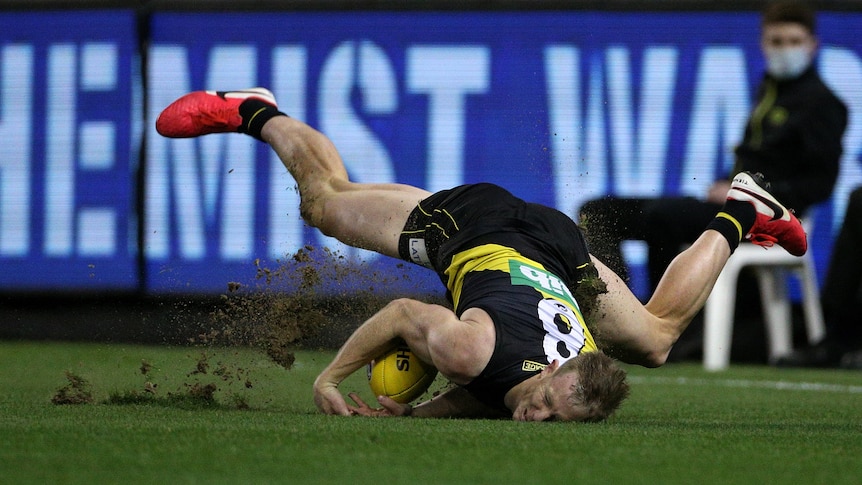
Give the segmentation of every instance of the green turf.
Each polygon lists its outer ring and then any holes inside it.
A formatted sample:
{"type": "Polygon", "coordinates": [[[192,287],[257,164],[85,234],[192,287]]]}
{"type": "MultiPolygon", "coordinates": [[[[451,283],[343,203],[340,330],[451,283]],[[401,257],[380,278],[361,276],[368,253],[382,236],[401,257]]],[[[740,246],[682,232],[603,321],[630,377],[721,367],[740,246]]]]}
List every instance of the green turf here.
{"type": "MultiPolygon", "coordinates": [[[[696,364],[674,365],[652,370],[631,367],[632,395],[618,414],[607,423],[589,424],[490,421],[345,418],[317,415],[309,392],[314,376],[333,354],[326,352],[298,352],[296,366],[287,372],[253,350],[207,350],[207,374],[195,373],[202,349],[89,344],[0,342],[0,483],[322,483],[377,484],[472,483],[733,484],[862,483],[862,372],[782,371],[765,367],[739,367],[720,374],[703,373],[696,364]],[[94,404],[54,405],[50,399],[66,383],[66,371],[90,381],[94,404]],[[215,403],[198,404],[166,399],[184,395],[193,384],[216,382],[215,403]],[[136,404],[104,404],[111,395],[141,396],[146,381],[157,384],[156,398],[136,404]],[[140,371],[142,360],[153,366],[145,376],[140,371]]],[[[344,385],[370,398],[362,375],[344,385]]]]}

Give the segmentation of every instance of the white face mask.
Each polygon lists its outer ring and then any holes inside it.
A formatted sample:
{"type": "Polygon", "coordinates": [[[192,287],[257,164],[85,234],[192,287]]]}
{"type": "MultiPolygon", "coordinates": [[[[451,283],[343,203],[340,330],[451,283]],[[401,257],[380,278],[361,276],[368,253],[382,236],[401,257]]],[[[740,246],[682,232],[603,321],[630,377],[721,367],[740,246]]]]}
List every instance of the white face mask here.
{"type": "Polygon", "coordinates": [[[787,80],[797,78],[810,66],[812,59],[807,48],[803,46],[797,47],[789,47],[769,49],[765,52],[766,64],[766,69],[768,73],[778,80],[787,80]]]}

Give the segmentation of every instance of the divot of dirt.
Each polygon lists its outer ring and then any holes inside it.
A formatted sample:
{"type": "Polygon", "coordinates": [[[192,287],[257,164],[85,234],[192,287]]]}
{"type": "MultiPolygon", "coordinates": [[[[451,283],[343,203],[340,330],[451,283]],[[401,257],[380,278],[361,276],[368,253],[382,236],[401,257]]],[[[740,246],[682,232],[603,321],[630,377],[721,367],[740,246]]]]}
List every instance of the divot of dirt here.
{"type": "Polygon", "coordinates": [[[57,390],[51,400],[54,405],[66,405],[89,404],[93,402],[93,394],[89,382],[81,376],[77,375],[70,371],[66,371],[65,376],[67,380],[67,384],[57,390]]]}

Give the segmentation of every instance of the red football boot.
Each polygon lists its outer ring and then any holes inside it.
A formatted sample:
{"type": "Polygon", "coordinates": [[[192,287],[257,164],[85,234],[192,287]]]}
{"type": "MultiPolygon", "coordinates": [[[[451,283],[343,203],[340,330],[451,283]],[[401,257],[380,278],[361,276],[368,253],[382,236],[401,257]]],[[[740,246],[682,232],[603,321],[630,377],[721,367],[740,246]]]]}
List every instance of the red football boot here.
{"type": "Polygon", "coordinates": [[[768,185],[760,173],[741,172],[735,176],[727,196],[729,200],[745,201],[751,203],[756,211],[756,218],[753,226],[745,236],[746,240],[765,247],[770,247],[777,243],[791,254],[797,256],[803,256],[807,250],[807,240],[805,232],[799,221],[792,211],[787,209],[770,194],[767,190],[768,185]]]}
{"type": "Polygon", "coordinates": [[[164,109],[156,121],[157,132],[163,136],[173,138],[190,138],[213,133],[244,132],[242,119],[239,112],[239,105],[248,98],[255,98],[277,108],[276,101],[272,92],[264,88],[252,88],[243,90],[231,91],[195,91],[181,97],[164,109]]]}

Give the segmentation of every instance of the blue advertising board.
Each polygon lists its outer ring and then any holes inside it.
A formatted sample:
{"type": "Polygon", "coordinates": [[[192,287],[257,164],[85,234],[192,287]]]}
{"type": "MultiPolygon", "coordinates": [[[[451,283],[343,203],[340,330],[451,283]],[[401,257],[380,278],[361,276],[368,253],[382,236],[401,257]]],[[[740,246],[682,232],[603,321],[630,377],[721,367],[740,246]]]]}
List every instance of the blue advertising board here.
{"type": "MultiPolygon", "coordinates": [[[[759,47],[759,16],[755,13],[642,13],[604,12],[469,13],[342,13],[214,14],[156,14],[153,19],[147,83],[149,120],[180,94],[197,89],[234,89],[261,85],[273,89],[283,111],[323,131],[336,143],[353,179],[362,182],[403,182],[434,190],[476,181],[494,182],[531,201],[552,205],[573,216],[584,201],[605,194],[640,196],[679,194],[702,196],[711,182],[731,170],[734,146],[741,135],[763,67],[759,47]]],[[[230,280],[253,274],[248,262],[256,258],[278,260],[305,246],[331,246],[335,242],[302,225],[293,181],[265,145],[244,136],[213,136],[190,140],[168,140],[157,136],[151,126],[148,135],[145,227],[148,291],[219,290],[230,280]]],[[[824,77],[856,113],[862,112],[862,40],[855,33],[862,14],[822,14],[820,21],[822,48],[819,64],[824,77]]],[[[822,268],[849,189],[862,181],[862,126],[854,115],[845,142],[845,158],[835,202],[819,209],[812,243],[822,268]]],[[[348,256],[374,262],[376,256],[336,246],[348,256]]],[[[627,249],[632,265],[643,264],[643,253],[636,247],[627,249]]]]}
{"type": "Polygon", "coordinates": [[[84,12],[13,12],[0,14],[0,196],[0,288],[10,290],[132,290],[140,287],[135,217],[135,165],[138,150],[132,139],[140,140],[142,131],[140,103],[133,96],[133,87],[139,76],[135,67],[138,49],[134,15],[130,12],[92,11],[84,12]]]}
{"type": "MultiPolygon", "coordinates": [[[[712,180],[728,171],[763,68],[758,42],[759,18],[756,12],[380,12],[152,13],[146,39],[140,39],[132,11],[0,12],[0,265],[0,291],[138,289],[150,293],[223,293],[229,282],[254,283],[258,267],[273,268],[303,247],[328,247],[348,261],[364,261],[375,276],[394,273],[397,262],[338,244],[302,223],[293,180],[267,146],[241,134],[172,141],[156,135],[153,123],[160,110],[186,91],[266,86],[275,92],[282,110],[331,136],[356,182],[402,182],[434,190],[469,182],[494,181],[526,199],[556,207],[574,217],[583,202],[608,193],[627,196],[702,195],[712,180]]],[[[811,245],[822,276],[849,191],[862,180],[862,39],[857,35],[862,13],[824,12],[819,16],[820,72],[851,110],[840,179],[832,200],[818,209],[811,245]]],[[[645,258],[642,247],[632,243],[625,248],[636,275],[645,258]]]]}

